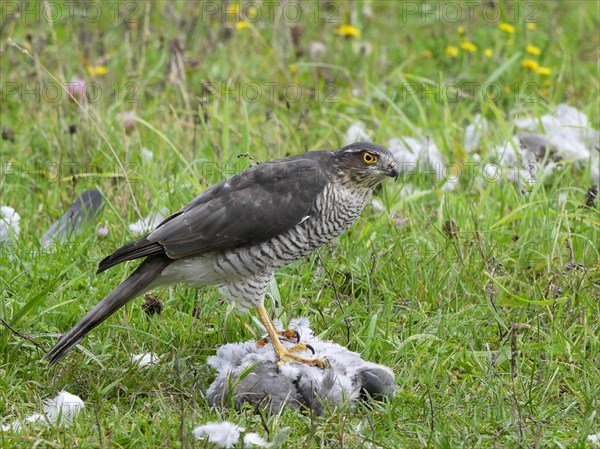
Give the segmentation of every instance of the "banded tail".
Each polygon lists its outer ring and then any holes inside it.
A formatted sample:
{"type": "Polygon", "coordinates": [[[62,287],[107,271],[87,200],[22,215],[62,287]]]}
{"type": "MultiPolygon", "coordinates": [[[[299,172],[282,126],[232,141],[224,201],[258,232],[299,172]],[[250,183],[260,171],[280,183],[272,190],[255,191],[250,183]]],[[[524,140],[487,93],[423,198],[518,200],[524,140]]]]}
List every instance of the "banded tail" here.
{"type": "Polygon", "coordinates": [[[128,302],[146,291],[151,284],[172,261],[164,255],[150,256],[124,281],[113,290],[70,330],[62,336],[52,349],[43,358],[48,361],[51,366],[62,358],[90,332],[128,302]]]}

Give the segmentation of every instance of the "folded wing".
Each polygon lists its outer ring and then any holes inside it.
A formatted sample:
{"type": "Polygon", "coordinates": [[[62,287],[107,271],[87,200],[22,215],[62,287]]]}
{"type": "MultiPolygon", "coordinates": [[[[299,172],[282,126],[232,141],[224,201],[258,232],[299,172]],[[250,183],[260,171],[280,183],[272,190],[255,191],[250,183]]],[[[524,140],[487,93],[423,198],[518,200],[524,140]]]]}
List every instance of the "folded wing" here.
{"type": "Polygon", "coordinates": [[[99,263],[98,273],[124,261],[157,254],[165,254],[172,260],[266,241],[296,225],[314,212],[316,198],[330,178],[333,169],[330,151],[320,151],[258,165],[236,175],[206,190],[180,211],[166,219],[150,234],[119,249],[99,263]]]}

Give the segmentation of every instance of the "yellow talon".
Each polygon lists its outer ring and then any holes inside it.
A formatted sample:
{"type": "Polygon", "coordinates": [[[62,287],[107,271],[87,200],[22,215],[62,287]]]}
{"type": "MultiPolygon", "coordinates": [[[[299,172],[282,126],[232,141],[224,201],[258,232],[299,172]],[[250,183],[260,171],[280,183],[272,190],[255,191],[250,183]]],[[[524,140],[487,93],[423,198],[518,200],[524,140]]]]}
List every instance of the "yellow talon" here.
{"type": "MultiPolygon", "coordinates": [[[[301,342],[289,349],[285,348],[278,338],[278,334],[289,338],[291,332],[296,332],[292,331],[278,332],[273,325],[264,306],[261,304],[256,307],[258,316],[262,322],[273,345],[279,360],[278,364],[280,365],[290,362],[304,363],[310,366],[315,366],[323,369],[329,366],[327,362],[321,359],[308,359],[294,354],[291,352],[298,352],[307,349],[311,350],[312,348],[304,342],[301,342]]],[[[261,347],[265,345],[267,341],[263,339],[257,342],[257,346],[261,347]]]]}
{"type": "Polygon", "coordinates": [[[310,350],[314,355],[314,350],[308,345],[304,342],[300,342],[291,348],[289,348],[289,352],[297,352],[305,350],[310,350]]]}
{"type": "Polygon", "coordinates": [[[314,366],[323,369],[324,369],[330,366],[325,360],[317,358],[313,359],[309,359],[295,355],[291,351],[299,351],[304,348],[296,349],[298,345],[292,348],[287,349],[282,346],[282,352],[276,349],[279,360],[278,365],[290,362],[294,362],[306,364],[310,366],[314,366]]]}

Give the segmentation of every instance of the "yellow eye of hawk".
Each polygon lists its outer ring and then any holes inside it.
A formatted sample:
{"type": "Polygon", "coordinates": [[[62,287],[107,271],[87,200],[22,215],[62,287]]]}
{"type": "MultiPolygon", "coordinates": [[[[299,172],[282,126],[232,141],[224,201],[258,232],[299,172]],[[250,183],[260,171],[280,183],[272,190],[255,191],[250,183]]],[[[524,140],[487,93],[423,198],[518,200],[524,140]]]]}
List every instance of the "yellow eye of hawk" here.
{"type": "Polygon", "coordinates": [[[368,164],[372,164],[376,162],[377,160],[377,156],[371,153],[367,152],[366,152],[364,153],[363,154],[363,159],[364,163],[368,164]]]}

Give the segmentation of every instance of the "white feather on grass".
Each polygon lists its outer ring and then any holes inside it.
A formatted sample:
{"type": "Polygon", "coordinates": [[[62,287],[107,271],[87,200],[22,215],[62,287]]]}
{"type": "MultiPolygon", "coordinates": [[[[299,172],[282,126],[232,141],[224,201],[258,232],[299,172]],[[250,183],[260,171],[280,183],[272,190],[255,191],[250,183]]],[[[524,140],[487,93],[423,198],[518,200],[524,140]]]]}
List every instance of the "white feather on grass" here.
{"type": "Polygon", "coordinates": [[[43,413],[33,413],[21,421],[17,419],[9,424],[3,425],[1,427],[3,431],[8,431],[19,432],[24,429],[24,424],[31,424],[41,422],[47,424],[54,424],[62,422],[71,423],[79,413],[85,406],[83,400],[79,397],[62,390],[56,397],[49,399],[43,400],[43,413]]]}
{"type": "Polygon", "coordinates": [[[132,354],[130,357],[131,363],[136,365],[141,368],[151,365],[157,364],[161,359],[161,357],[153,353],[142,353],[140,354],[132,354]]]}
{"type": "Polygon", "coordinates": [[[8,245],[11,241],[11,237],[15,238],[19,236],[20,230],[20,225],[19,225],[21,217],[15,210],[15,209],[9,206],[2,206],[0,209],[0,245],[8,245]]]}
{"type": "Polygon", "coordinates": [[[496,155],[503,167],[513,167],[508,170],[508,179],[514,182],[528,182],[541,180],[552,175],[558,167],[555,159],[581,166],[589,164],[593,181],[598,182],[599,175],[598,162],[598,147],[600,147],[600,134],[592,128],[586,115],[581,111],[565,104],[559,104],[552,114],[547,114],[540,117],[523,117],[515,120],[515,127],[533,134],[527,134],[519,133],[492,149],[492,155],[496,155]],[[540,164],[544,159],[546,163],[542,170],[536,170],[535,176],[531,176],[526,168],[521,168],[529,163],[540,164]],[[515,173],[515,165],[520,166],[519,173],[515,173]],[[540,146],[544,147],[545,151],[538,151],[540,146]],[[551,157],[546,156],[547,151],[551,151],[551,157]]]}
{"type": "Polygon", "coordinates": [[[366,127],[364,123],[360,121],[352,122],[350,126],[346,132],[344,138],[344,145],[349,145],[356,142],[363,141],[370,141],[372,138],[371,132],[367,131],[366,127]]]}
{"type": "Polygon", "coordinates": [[[195,438],[199,440],[207,439],[210,442],[221,448],[231,448],[239,441],[240,435],[245,429],[228,421],[224,421],[219,423],[209,423],[195,428],[192,433],[195,438]]]}
{"type": "Polygon", "coordinates": [[[162,208],[159,212],[149,213],[145,218],[140,219],[135,222],[128,225],[128,228],[131,233],[135,235],[141,235],[149,232],[153,230],[164,220],[165,216],[168,212],[166,208],[162,208]]]}
{"type": "Polygon", "coordinates": [[[244,444],[244,447],[271,447],[271,443],[268,442],[257,433],[249,433],[244,436],[243,440],[244,444]]]}
{"type": "MultiPolygon", "coordinates": [[[[205,440],[221,448],[233,448],[239,441],[241,435],[245,432],[244,428],[228,421],[208,423],[197,427],[192,431],[193,436],[199,440],[205,440]]],[[[244,447],[255,447],[276,448],[282,445],[289,437],[291,429],[288,427],[283,427],[278,433],[274,435],[271,443],[257,433],[251,432],[244,434],[242,439],[244,447]]]]}
{"type": "Polygon", "coordinates": [[[587,439],[592,445],[592,447],[596,448],[600,448],[600,433],[596,433],[598,434],[592,434],[588,435],[587,439]]]}

